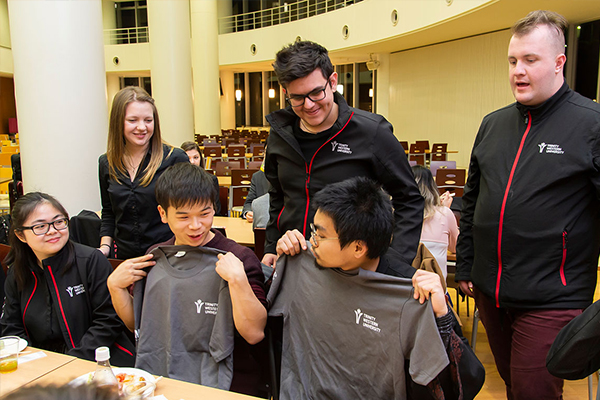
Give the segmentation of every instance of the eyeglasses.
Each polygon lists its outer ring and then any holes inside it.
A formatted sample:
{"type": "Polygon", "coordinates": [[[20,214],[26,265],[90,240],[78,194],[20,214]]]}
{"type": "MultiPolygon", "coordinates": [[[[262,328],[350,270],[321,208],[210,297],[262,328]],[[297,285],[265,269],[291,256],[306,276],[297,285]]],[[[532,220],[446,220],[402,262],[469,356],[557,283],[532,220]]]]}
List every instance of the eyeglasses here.
{"type": "Polygon", "coordinates": [[[329,79],[322,88],[313,90],[313,91],[306,95],[293,95],[286,98],[289,104],[293,107],[297,107],[301,106],[305,103],[305,99],[308,98],[313,102],[322,101],[326,96],[326,90],[329,83],[329,79]]]}
{"type": "Polygon", "coordinates": [[[316,228],[313,223],[310,223],[311,235],[311,237],[315,244],[319,245],[318,244],[319,241],[333,240],[337,240],[338,238],[339,237],[331,238],[322,238],[317,232],[316,228]]]}
{"type": "Polygon", "coordinates": [[[66,229],[68,226],[68,218],[61,218],[49,223],[43,223],[34,225],[28,227],[24,226],[20,229],[31,229],[34,234],[38,236],[44,235],[49,232],[50,226],[54,227],[54,229],[58,231],[66,229]]]}

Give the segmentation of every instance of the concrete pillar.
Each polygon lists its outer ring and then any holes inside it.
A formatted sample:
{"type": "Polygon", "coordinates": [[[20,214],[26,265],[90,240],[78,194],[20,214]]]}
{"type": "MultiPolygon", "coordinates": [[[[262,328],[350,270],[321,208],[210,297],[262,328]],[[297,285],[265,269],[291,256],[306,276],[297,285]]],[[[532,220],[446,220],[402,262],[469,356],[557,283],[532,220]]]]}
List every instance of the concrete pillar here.
{"type": "Polygon", "coordinates": [[[193,75],[195,132],[203,135],[217,134],[221,133],[219,73],[217,0],[191,0],[190,4],[191,16],[192,50],[192,63],[193,75]]]}
{"type": "Polygon", "coordinates": [[[15,91],[19,124],[24,191],[43,191],[53,195],[64,205],[71,215],[75,215],[83,209],[100,210],[98,178],[98,156],[105,152],[108,127],[102,22],[102,6],[100,0],[78,1],[8,0],[14,71],[15,91]]]}
{"type": "Polygon", "coordinates": [[[223,95],[220,96],[221,124],[221,129],[232,129],[236,128],[235,111],[235,87],[234,72],[229,70],[224,70],[220,72],[220,78],[223,95]]]}
{"type": "Polygon", "coordinates": [[[194,129],[192,97],[191,49],[190,28],[190,5],[188,0],[169,1],[155,0],[148,0],[148,20],[150,41],[151,61],[152,95],[155,100],[160,118],[161,132],[163,139],[175,146],[179,146],[183,141],[194,140],[194,129]]]}
{"type": "Polygon", "coordinates": [[[376,109],[374,112],[383,116],[389,120],[390,83],[390,69],[389,54],[377,54],[377,60],[381,62],[376,72],[376,85],[375,96],[377,96],[376,101],[376,109]]]}

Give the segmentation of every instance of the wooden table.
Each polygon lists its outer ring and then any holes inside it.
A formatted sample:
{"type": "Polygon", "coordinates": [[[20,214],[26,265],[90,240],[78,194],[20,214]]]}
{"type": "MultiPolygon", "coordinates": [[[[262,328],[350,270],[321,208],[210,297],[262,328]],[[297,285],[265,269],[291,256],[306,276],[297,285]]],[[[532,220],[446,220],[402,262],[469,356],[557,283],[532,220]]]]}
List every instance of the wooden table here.
{"type": "MultiPolygon", "coordinates": [[[[62,354],[55,353],[48,351],[43,351],[46,357],[35,359],[24,363],[20,363],[17,370],[13,372],[5,374],[0,374],[0,397],[1,397],[25,385],[37,380],[41,377],[75,360],[75,357],[62,354]]],[[[27,346],[26,351],[31,354],[41,352],[41,350],[27,346]]]]}
{"type": "Polygon", "coordinates": [[[220,216],[215,216],[213,220],[213,227],[224,227],[227,237],[241,245],[253,247],[254,245],[254,234],[251,222],[241,218],[226,217],[220,216]]]}
{"type": "MultiPolygon", "coordinates": [[[[177,400],[181,399],[190,400],[200,399],[223,400],[233,400],[256,399],[255,397],[243,395],[195,384],[180,381],[173,379],[162,377],[158,383],[155,392],[155,396],[163,395],[169,400],[177,400]]],[[[95,371],[96,363],[90,361],[79,359],[74,359],[73,361],[44,375],[32,382],[34,384],[64,384],[84,374],[95,371]]]]}

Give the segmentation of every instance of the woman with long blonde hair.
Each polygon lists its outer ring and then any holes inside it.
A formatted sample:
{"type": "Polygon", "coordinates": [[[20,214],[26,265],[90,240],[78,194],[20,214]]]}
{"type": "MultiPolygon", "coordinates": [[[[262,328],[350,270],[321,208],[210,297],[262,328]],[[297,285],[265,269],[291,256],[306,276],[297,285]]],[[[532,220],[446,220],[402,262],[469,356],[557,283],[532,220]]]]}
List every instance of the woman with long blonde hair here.
{"type": "Polygon", "coordinates": [[[458,228],[455,216],[449,208],[452,202],[452,198],[449,192],[445,192],[441,197],[439,194],[438,189],[430,170],[420,165],[415,165],[412,168],[418,187],[424,199],[424,216],[420,241],[431,251],[443,272],[445,277],[447,276],[447,251],[455,252],[458,233],[458,228]]]}
{"type": "Polygon", "coordinates": [[[126,259],[144,255],[148,247],[153,244],[168,240],[172,235],[167,225],[161,222],[154,193],[155,182],[165,169],[174,164],[181,162],[189,162],[186,153],[163,142],[161,136],[158,114],[154,101],[146,91],[139,87],[126,87],[116,94],[113,101],[110,118],[107,151],[99,159],[99,176],[102,205],[101,243],[99,248],[107,257],[116,242],[116,258],[126,259]]]}

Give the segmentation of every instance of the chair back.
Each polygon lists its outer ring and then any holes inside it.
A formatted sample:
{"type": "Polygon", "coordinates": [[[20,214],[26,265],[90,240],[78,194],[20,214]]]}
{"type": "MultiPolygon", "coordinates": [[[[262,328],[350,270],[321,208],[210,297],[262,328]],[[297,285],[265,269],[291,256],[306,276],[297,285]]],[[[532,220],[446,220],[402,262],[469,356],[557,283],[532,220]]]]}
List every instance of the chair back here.
{"type": "Polygon", "coordinates": [[[260,143],[259,144],[255,143],[252,143],[250,147],[251,148],[251,152],[253,156],[264,156],[265,148],[264,149],[264,144],[260,143]]]}
{"type": "Polygon", "coordinates": [[[431,154],[431,161],[446,161],[447,159],[447,148],[448,144],[446,143],[436,143],[432,145],[431,154]]]}
{"type": "Polygon", "coordinates": [[[213,145],[218,144],[216,138],[205,138],[202,140],[202,144],[205,146],[213,144],[213,145]]]}
{"type": "Polygon", "coordinates": [[[237,141],[235,138],[231,137],[227,137],[223,136],[221,140],[221,144],[227,148],[231,145],[237,143],[237,141]]]}
{"type": "Polygon", "coordinates": [[[0,244],[0,264],[2,265],[2,269],[5,275],[7,274],[8,270],[8,266],[4,261],[4,260],[8,254],[11,249],[12,248],[8,245],[4,244],[0,244]]]}
{"type": "Polygon", "coordinates": [[[214,167],[215,175],[220,176],[231,176],[231,170],[237,168],[237,169],[242,168],[242,160],[235,160],[231,161],[218,161],[214,163],[214,167]]]}
{"type": "Polygon", "coordinates": [[[227,156],[230,157],[245,157],[246,151],[246,146],[239,144],[230,144],[227,148],[227,156]]]}
{"type": "Polygon", "coordinates": [[[117,268],[124,260],[120,259],[115,259],[109,258],[108,260],[110,263],[113,269],[113,270],[117,268]]]}
{"type": "Polygon", "coordinates": [[[245,202],[250,190],[250,186],[239,186],[237,187],[230,187],[230,208],[243,206],[245,202]]]}
{"type": "Polygon", "coordinates": [[[456,161],[436,161],[432,160],[430,163],[430,170],[434,178],[435,178],[436,174],[439,169],[456,169],[456,161]]]}
{"type": "Polygon", "coordinates": [[[231,169],[231,186],[250,186],[251,180],[253,174],[259,170],[257,169],[236,169],[231,169]]]}
{"type": "Polygon", "coordinates": [[[249,161],[247,166],[249,170],[250,169],[260,169],[260,168],[262,164],[262,160],[260,161],[256,160],[258,161],[249,161]]]}
{"type": "Polygon", "coordinates": [[[206,145],[206,143],[203,152],[204,157],[214,157],[221,158],[222,156],[222,151],[221,146],[222,145],[213,143],[214,144],[206,145]]]}
{"type": "Polygon", "coordinates": [[[225,205],[229,204],[228,203],[229,193],[229,188],[220,185],[219,190],[219,200],[221,205],[221,209],[220,216],[228,216],[228,209],[225,205]]]}
{"type": "Polygon", "coordinates": [[[458,197],[462,197],[465,183],[466,179],[466,169],[438,169],[436,175],[436,182],[440,195],[447,191],[452,192],[458,197]]]}
{"type": "Polygon", "coordinates": [[[264,255],[264,247],[266,235],[266,228],[255,228],[253,229],[254,233],[254,251],[258,259],[261,260],[264,255]]]}
{"type": "Polygon", "coordinates": [[[425,149],[423,150],[428,150],[430,149],[429,142],[428,140],[419,140],[421,141],[416,141],[415,144],[421,148],[425,149]]]}
{"type": "Polygon", "coordinates": [[[408,143],[408,141],[401,141],[399,142],[403,148],[405,152],[409,150],[410,149],[408,143]]]}
{"type": "Polygon", "coordinates": [[[410,145],[409,158],[410,161],[415,161],[417,164],[425,166],[425,149],[423,145],[420,145],[416,143],[410,145]]]}

